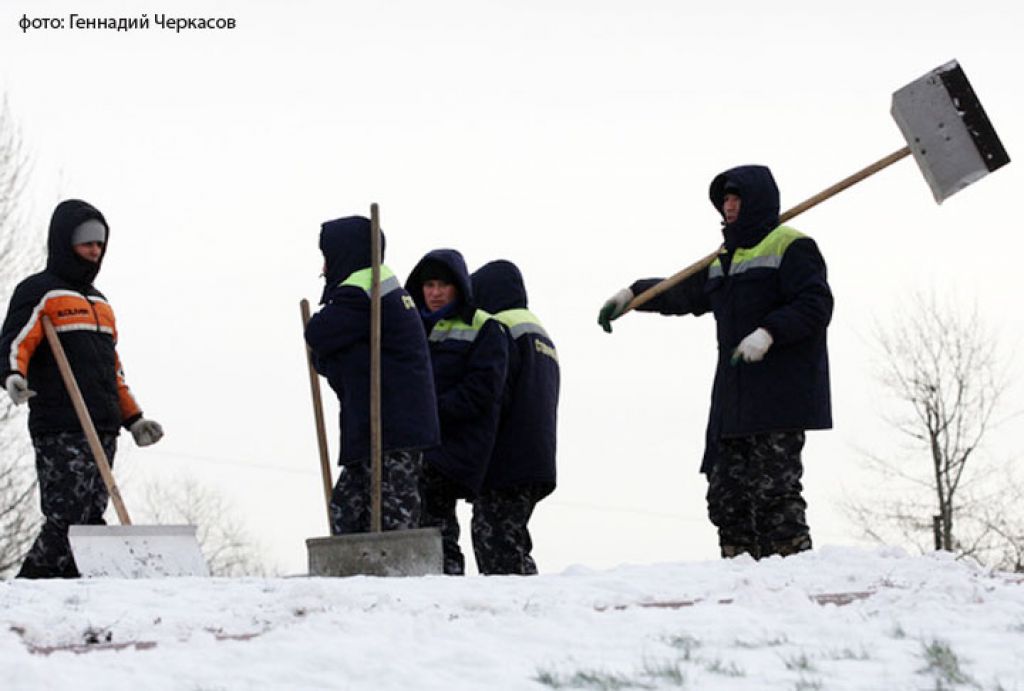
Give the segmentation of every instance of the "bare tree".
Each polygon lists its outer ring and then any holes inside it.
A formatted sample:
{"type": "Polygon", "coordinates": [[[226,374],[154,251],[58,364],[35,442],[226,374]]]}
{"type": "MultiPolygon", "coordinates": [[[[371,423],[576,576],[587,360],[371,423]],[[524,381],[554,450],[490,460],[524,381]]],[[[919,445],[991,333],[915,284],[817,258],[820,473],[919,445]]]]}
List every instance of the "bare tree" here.
{"type": "Polygon", "coordinates": [[[978,458],[982,443],[997,421],[995,417],[1007,387],[1009,368],[998,355],[997,340],[981,321],[976,308],[966,312],[931,295],[916,294],[888,328],[877,328],[877,339],[882,358],[878,373],[880,381],[898,405],[898,412],[885,416],[886,422],[909,443],[908,453],[872,454],[868,464],[883,480],[869,502],[852,502],[847,507],[866,537],[887,543],[894,535],[927,551],[930,545],[987,564],[1009,566],[1005,559],[1015,551],[1005,540],[1012,532],[1013,501],[1023,496],[1005,482],[997,483],[991,468],[978,458]]]}
{"type": "Polygon", "coordinates": [[[264,576],[272,574],[258,548],[240,521],[233,515],[229,504],[222,495],[198,482],[194,477],[184,476],[171,483],[151,482],[144,487],[145,500],[142,515],[146,521],[162,524],[184,524],[197,526],[197,539],[213,576],[264,576]]]}
{"type": "MultiPolygon", "coordinates": [[[[40,522],[36,501],[36,481],[31,463],[27,436],[19,428],[24,426],[24,411],[16,410],[4,393],[0,405],[0,577],[9,575],[20,563],[31,544],[40,522]]],[[[5,97],[0,104],[0,258],[0,294],[5,305],[20,273],[25,271],[41,255],[41,244],[34,242],[25,219],[23,197],[29,166],[19,130],[5,97]]]]}

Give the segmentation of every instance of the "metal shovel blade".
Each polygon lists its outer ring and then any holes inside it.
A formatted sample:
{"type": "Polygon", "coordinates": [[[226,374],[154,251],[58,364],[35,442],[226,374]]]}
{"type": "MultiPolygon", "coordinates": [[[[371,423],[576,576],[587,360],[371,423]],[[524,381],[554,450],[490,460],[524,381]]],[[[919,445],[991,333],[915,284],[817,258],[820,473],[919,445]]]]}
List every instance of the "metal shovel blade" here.
{"type": "Polygon", "coordinates": [[[210,573],[196,538],[196,527],[188,525],[152,526],[131,525],[127,526],[75,525],[69,527],[68,537],[77,567],[83,577],[145,578],[192,576],[208,577],[210,573]]]}
{"type": "Polygon", "coordinates": [[[960,65],[954,59],[901,88],[893,94],[891,112],[938,203],[1009,162],[1009,157],[960,65]]]}
{"type": "Polygon", "coordinates": [[[357,575],[380,576],[422,576],[443,573],[443,555],[441,534],[437,527],[350,534],[328,537],[307,539],[309,576],[340,577],[357,575]]]}

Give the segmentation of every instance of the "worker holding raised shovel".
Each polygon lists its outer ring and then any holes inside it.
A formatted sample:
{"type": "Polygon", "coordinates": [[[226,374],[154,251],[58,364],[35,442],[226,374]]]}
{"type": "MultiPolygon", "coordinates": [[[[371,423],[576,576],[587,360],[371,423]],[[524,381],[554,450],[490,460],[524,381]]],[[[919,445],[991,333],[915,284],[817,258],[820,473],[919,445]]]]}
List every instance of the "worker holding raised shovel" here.
{"type": "Polygon", "coordinates": [[[907,145],[779,215],[778,191],[767,167],[747,166],[731,169],[713,179],[710,200],[723,217],[724,246],[668,278],[639,281],[615,294],[601,307],[598,322],[609,333],[612,321],[634,309],[670,314],[716,314],[719,351],[702,470],[709,478],[708,503],[711,520],[718,528],[723,557],[747,552],[757,558],[774,554],[788,554],[810,548],[800,484],[799,454],[806,430],[831,427],[827,352],[825,333],[833,308],[823,260],[814,242],[783,223],[912,154],[938,203],[1010,162],[1008,156],[959,63],[951,60],[893,93],[891,111],[907,145]]]}
{"type": "MultiPolygon", "coordinates": [[[[715,313],[719,352],[701,471],[708,477],[708,515],[718,531],[722,557],[731,557],[746,553],[757,559],[774,554],[787,555],[812,548],[801,484],[802,469],[801,454],[806,430],[832,427],[826,331],[834,307],[824,261],[813,239],[779,222],[779,192],[770,171],[765,166],[740,166],[715,176],[710,188],[710,200],[723,217],[724,248],[709,266],[637,308],[672,315],[715,313]]],[[[639,280],[609,299],[600,311],[599,323],[610,333],[611,323],[635,297],[662,279],[639,280]]]]}
{"type": "Polygon", "coordinates": [[[159,424],[146,418],[125,383],[116,349],[117,331],[113,310],[103,295],[92,285],[106,253],[109,230],[102,213],[82,200],[67,200],[57,205],[50,223],[46,269],[23,280],[15,289],[0,335],[0,350],[5,388],[15,404],[29,402],[29,428],[35,450],[44,523],[17,576],[27,578],[76,577],[80,575],[68,541],[69,525],[102,525],[109,494],[61,373],[54,351],[45,344],[44,320],[50,321],[79,384],[84,406],[95,427],[105,456],[112,461],[120,426],[129,429],[137,445],[145,447],[158,441],[164,434],[159,424]]]}

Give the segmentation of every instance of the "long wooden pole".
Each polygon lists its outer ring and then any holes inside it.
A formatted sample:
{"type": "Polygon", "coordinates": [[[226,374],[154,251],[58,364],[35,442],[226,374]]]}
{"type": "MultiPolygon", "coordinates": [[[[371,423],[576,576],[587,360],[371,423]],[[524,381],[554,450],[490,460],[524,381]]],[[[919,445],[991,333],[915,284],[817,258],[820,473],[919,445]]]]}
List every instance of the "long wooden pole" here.
{"type": "Polygon", "coordinates": [[[57,333],[49,317],[43,314],[41,321],[45,334],[55,358],[62,378],[99,470],[122,525],[132,525],[131,520],[114,479],[110,465],[86,406],[83,397],[57,333]]]}
{"type": "MultiPolygon", "coordinates": [[[[320,462],[321,473],[329,535],[333,530],[330,510],[330,506],[333,489],[321,391],[318,374],[313,363],[313,353],[307,344],[306,350],[310,384],[320,462]]],[[[303,328],[307,325],[310,318],[310,308],[308,300],[302,298],[300,306],[303,328]]]]}
{"type": "Polygon", "coordinates": [[[371,246],[370,345],[370,444],[372,476],[371,489],[371,532],[382,532],[382,440],[381,417],[381,289],[380,282],[381,258],[379,212],[378,205],[374,202],[371,206],[371,246]]]}
{"type": "MultiPolygon", "coordinates": [[[[906,157],[912,152],[908,145],[879,160],[804,201],[780,215],[779,224],[787,221],[817,205],[844,190],[906,157]]],[[[710,265],[721,251],[720,247],[701,259],[651,287],[633,299],[620,316],[642,305],[710,265]]]]}

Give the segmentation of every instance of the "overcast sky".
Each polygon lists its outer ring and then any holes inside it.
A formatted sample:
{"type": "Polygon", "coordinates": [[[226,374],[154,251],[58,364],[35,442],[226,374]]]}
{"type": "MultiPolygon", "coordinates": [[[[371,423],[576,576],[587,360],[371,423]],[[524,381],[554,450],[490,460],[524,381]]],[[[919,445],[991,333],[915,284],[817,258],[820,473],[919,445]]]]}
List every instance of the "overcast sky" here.
{"type": "MultiPolygon", "coordinates": [[[[815,1],[699,3],[592,0],[319,2],[81,3],[1,1],[0,81],[33,159],[32,200],[40,241],[55,201],[76,196],[97,205],[112,225],[109,253],[96,283],[116,308],[126,375],[147,415],[165,425],[166,439],[142,451],[123,435],[117,462],[130,512],[145,482],[191,474],[226,495],[283,572],[305,570],[305,539],[327,531],[297,301],[320,297],[319,223],[379,205],[388,243],[387,263],[403,278],[424,253],[439,246],[459,248],[472,269],[498,257],[517,262],[524,274],[531,303],[558,345],[563,370],[558,491],[538,507],[532,526],[541,570],[716,557],[716,535],[704,515],[704,479],[698,472],[715,358],[713,319],[629,314],[606,336],[595,323],[603,299],[639,277],[666,276],[711,251],[719,242],[718,216],[706,198],[711,177],[730,166],[758,162],[773,168],[786,209],[905,144],[889,112],[892,92],[951,59],[959,59],[1012,158],[1024,144],[1024,96],[1020,87],[1024,10],[1010,2],[863,2],[830,9],[815,1]],[[175,16],[235,18],[237,29],[175,32],[156,27],[132,32],[18,29],[21,17],[152,17],[173,9],[175,16]]],[[[810,525],[817,544],[851,543],[856,535],[838,507],[845,492],[871,491],[861,449],[889,452],[895,443],[879,415],[883,392],[872,378],[871,332],[908,293],[931,289],[976,304],[1010,352],[1024,335],[1019,297],[1020,218],[1013,204],[1024,184],[1015,162],[937,206],[914,161],[907,159],[791,222],[817,240],[827,261],[837,306],[829,333],[835,430],[810,434],[804,462],[810,525]]],[[[1003,429],[988,449],[995,461],[1013,458],[1012,430],[1003,429]]],[[[336,403],[326,386],[332,456],[337,450],[336,403]]],[[[1007,401],[1007,411],[1024,407],[1019,385],[1007,401]]]]}

